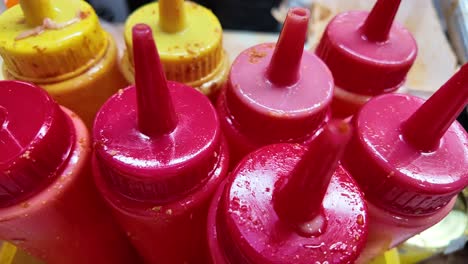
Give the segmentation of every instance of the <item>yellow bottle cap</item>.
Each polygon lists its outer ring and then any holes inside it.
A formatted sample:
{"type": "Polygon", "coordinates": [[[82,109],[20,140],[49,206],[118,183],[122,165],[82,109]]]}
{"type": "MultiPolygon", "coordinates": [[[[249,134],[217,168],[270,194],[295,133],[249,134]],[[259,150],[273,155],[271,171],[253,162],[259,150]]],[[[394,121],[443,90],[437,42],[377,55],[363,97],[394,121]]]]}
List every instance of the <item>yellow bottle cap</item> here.
{"type": "Polygon", "coordinates": [[[0,55],[3,57],[6,69],[14,78],[39,83],[59,81],[81,73],[88,69],[96,60],[104,56],[108,43],[107,34],[102,30],[98,19],[92,7],[84,1],[80,0],[20,0],[20,4],[9,9],[0,15],[0,55]]]}
{"type": "Polygon", "coordinates": [[[134,25],[141,23],[148,24],[152,29],[154,37],[158,47],[160,57],[163,64],[167,79],[189,84],[195,87],[201,85],[200,80],[208,80],[212,78],[224,64],[225,56],[222,46],[222,28],[218,19],[211,11],[202,6],[188,1],[180,0],[159,0],[159,2],[151,3],[144,6],[135,11],[127,20],[125,27],[125,39],[130,63],[133,64],[132,45],[132,29],[134,25]]]}

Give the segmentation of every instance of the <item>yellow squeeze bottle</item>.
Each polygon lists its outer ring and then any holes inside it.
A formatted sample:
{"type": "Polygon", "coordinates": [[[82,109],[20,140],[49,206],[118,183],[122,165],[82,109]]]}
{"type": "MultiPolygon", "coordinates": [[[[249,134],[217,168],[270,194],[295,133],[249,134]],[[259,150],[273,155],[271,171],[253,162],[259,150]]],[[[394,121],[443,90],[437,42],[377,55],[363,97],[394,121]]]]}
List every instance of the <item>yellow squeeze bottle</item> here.
{"type": "Polygon", "coordinates": [[[87,126],[91,128],[95,115],[103,103],[120,88],[124,88],[128,84],[119,69],[116,44],[111,35],[103,30],[99,24],[99,20],[92,7],[83,0],[20,0],[20,4],[10,8],[0,15],[0,54],[4,59],[3,72],[5,79],[13,79],[35,83],[43,88],[60,104],[74,111],[84,120],[87,126]]]}
{"type": "Polygon", "coordinates": [[[189,1],[179,0],[160,0],[144,6],[135,11],[127,20],[125,26],[125,38],[127,49],[123,59],[122,70],[128,81],[134,83],[134,77],[132,31],[134,25],[142,23],[149,25],[152,29],[167,79],[183,83],[195,88],[211,98],[214,99],[227,78],[229,66],[228,58],[222,46],[222,27],[216,16],[209,10],[204,7],[189,1]]]}

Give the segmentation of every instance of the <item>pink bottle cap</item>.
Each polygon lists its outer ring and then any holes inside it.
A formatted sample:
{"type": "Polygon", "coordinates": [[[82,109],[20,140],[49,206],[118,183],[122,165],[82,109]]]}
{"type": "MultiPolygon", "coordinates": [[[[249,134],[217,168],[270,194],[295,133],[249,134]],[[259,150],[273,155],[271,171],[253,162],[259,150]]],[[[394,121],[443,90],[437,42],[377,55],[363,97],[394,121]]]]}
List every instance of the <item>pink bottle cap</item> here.
{"type": "Polygon", "coordinates": [[[11,205],[27,198],[39,191],[57,177],[67,162],[74,146],[75,136],[71,121],[56,102],[42,89],[31,84],[15,81],[0,81],[0,206],[4,207],[11,205]]]}
{"type": "Polygon", "coordinates": [[[355,117],[354,122],[356,131],[346,151],[342,161],[344,167],[353,175],[366,195],[367,200],[389,211],[401,214],[414,215],[428,215],[436,212],[468,185],[468,135],[457,122],[453,123],[457,115],[468,102],[468,65],[466,65],[456,74],[427,101],[423,105],[423,100],[412,96],[392,94],[378,97],[368,102],[355,117]]]}
{"type": "Polygon", "coordinates": [[[328,261],[332,263],[354,263],[365,243],[367,235],[367,216],[364,199],[353,179],[338,163],[351,133],[351,129],[344,121],[338,122],[333,121],[323,129],[307,148],[296,144],[279,144],[267,146],[247,156],[232,173],[232,180],[227,182],[218,212],[218,222],[217,226],[220,244],[231,263],[311,263],[328,261]]]}
{"type": "Polygon", "coordinates": [[[406,76],[417,56],[417,44],[409,31],[397,23],[393,22],[399,7],[401,0],[378,0],[373,9],[370,13],[362,11],[352,11],[339,14],[329,23],[317,48],[316,53],[330,68],[337,86],[348,91],[364,95],[376,95],[397,90],[406,80],[406,76]]]}
{"type": "Polygon", "coordinates": [[[136,85],[129,87],[110,98],[101,109],[95,121],[94,134],[96,154],[103,177],[113,190],[130,199],[155,203],[164,203],[176,200],[209,179],[217,163],[221,144],[221,135],[216,112],[206,97],[194,89],[179,83],[166,80],[150,27],[140,23],[133,28],[133,39],[136,85]]]}
{"type": "Polygon", "coordinates": [[[267,143],[303,138],[314,132],[323,122],[328,112],[334,86],[332,76],[324,63],[314,55],[304,50],[304,46],[310,14],[308,10],[303,8],[294,8],[289,11],[282,31],[277,44],[270,43],[257,45],[242,52],[233,63],[229,77],[225,96],[227,111],[232,117],[239,130],[251,137],[267,143]]]}

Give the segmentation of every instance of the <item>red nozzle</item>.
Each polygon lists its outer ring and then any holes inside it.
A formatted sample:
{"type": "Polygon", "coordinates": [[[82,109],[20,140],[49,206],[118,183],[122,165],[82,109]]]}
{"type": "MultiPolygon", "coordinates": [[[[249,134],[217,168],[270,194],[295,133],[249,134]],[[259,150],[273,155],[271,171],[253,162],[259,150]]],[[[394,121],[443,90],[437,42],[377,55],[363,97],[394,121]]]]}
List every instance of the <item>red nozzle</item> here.
{"type": "Polygon", "coordinates": [[[363,27],[363,31],[364,35],[368,40],[378,42],[383,42],[387,40],[393,23],[399,7],[402,0],[378,0],[364,23],[363,27]]]}
{"type": "Polygon", "coordinates": [[[152,137],[168,133],[174,130],[178,121],[168,87],[167,82],[162,66],[155,42],[154,41],[151,29],[148,25],[142,24],[134,25],[133,32],[133,49],[135,69],[135,84],[137,92],[138,120],[138,126],[141,132],[146,135],[152,137]]]}
{"type": "Polygon", "coordinates": [[[468,102],[468,64],[466,64],[449,80],[414,113],[409,117],[407,121],[402,124],[402,133],[406,141],[422,151],[431,151],[437,148],[440,140],[468,102]]]}
{"type": "Polygon", "coordinates": [[[280,218],[288,222],[296,224],[303,223],[311,220],[321,212],[323,199],[328,188],[329,182],[337,167],[346,145],[351,136],[351,128],[349,124],[344,121],[331,121],[309,145],[307,151],[296,166],[292,171],[287,181],[277,188],[273,197],[274,207],[280,218]]]}
{"type": "Polygon", "coordinates": [[[310,13],[308,9],[302,8],[293,8],[289,10],[282,30],[274,52],[267,70],[267,77],[270,81],[279,86],[287,86],[293,84],[298,81],[299,75],[299,70],[304,49],[304,46],[306,39],[308,24],[310,17],[310,13]]]}

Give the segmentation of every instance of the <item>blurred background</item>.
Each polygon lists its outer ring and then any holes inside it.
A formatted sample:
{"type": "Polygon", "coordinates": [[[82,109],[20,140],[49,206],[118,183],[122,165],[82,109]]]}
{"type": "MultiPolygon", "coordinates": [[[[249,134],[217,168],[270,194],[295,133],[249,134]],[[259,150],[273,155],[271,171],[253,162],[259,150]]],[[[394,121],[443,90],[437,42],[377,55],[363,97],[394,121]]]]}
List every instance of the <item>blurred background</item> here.
{"type": "MultiPolygon", "coordinates": [[[[246,30],[268,32],[275,32],[279,31],[278,22],[271,16],[271,9],[279,5],[282,0],[194,0],[194,1],[211,9],[219,18],[223,28],[228,29],[246,30]]],[[[98,14],[104,19],[110,22],[123,22],[129,13],[141,6],[152,1],[150,0],[86,0],[94,6],[98,14]]]]}

